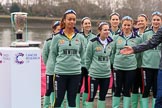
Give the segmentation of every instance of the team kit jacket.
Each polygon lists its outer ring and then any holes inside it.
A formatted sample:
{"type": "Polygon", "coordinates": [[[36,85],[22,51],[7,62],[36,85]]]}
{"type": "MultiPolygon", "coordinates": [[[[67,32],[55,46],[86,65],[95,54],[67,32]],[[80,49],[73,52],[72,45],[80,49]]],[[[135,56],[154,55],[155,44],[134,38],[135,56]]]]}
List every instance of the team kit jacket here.
{"type": "MultiPolygon", "coordinates": [[[[46,66],[50,63],[47,63],[51,61],[49,60],[50,58],[49,57],[50,47],[52,39],[54,35],[53,33],[52,36],[45,41],[43,48],[42,57],[44,62],[46,66]]],[[[48,70],[50,69],[46,69],[46,74],[49,75],[53,75],[53,71],[49,71],[52,69],[48,70]]]]}
{"type": "Polygon", "coordinates": [[[137,63],[136,54],[124,55],[120,53],[120,50],[124,48],[126,46],[135,46],[139,44],[140,42],[141,44],[141,37],[140,37],[134,32],[132,32],[129,36],[125,37],[127,36],[124,36],[123,32],[118,33],[116,36],[115,34],[113,45],[114,43],[113,47],[114,61],[113,67],[116,69],[123,70],[135,70],[137,67],[137,63]]]}
{"type": "Polygon", "coordinates": [[[66,37],[62,29],[58,34],[56,34],[53,38],[51,43],[50,52],[50,56],[49,54],[50,60],[49,65],[47,65],[47,68],[52,69],[54,69],[50,71],[52,71],[54,72],[54,74],[65,75],[77,75],[81,73],[81,64],[85,64],[81,62],[84,62],[84,55],[85,51],[84,38],[82,34],[78,33],[78,32],[75,28],[75,33],[71,40],[66,37]]]}
{"type": "Polygon", "coordinates": [[[105,49],[99,39],[99,37],[95,37],[97,38],[92,39],[88,44],[86,51],[86,61],[85,59],[86,68],[87,68],[89,72],[89,76],[93,77],[94,78],[109,78],[110,76],[111,71],[110,66],[110,57],[112,48],[110,44],[113,41],[111,37],[107,38],[107,46],[106,44],[105,49]]]}
{"type": "MultiPolygon", "coordinates": [[[[142,67],[146,68],[150,68],[157,69],[159,68],[161,53],[160,51],[161,45],[162,44],[159,45],[156,47],[152,49],[150,49],[146,51],[143,52],[142,61],[142,67]]],[[[152,36],[156,33],[152,30],[154,29],[150,29],[146,31],[145,32],[143,35],[142,40],[143,42],[147,41],[152,38],[152,36]]]]}

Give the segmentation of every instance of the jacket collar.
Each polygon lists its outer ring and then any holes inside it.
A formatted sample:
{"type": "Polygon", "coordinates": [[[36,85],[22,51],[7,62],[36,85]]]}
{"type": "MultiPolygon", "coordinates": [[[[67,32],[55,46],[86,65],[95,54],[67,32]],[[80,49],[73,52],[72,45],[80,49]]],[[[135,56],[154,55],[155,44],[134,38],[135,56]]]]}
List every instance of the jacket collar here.
{"type": "MultiPolygon", "coordinates": [[[[132,33],[130,39],[132,38],[136,38],[137,34],[138,36],[137,32],[132,31],[132,33]]],[[[119,36],[124,37],[124,33],[121,31],[119,34],[119,36]]]]}
{"type": "MultiPolygon", "coordinates": [[[[79,31],[75,26],[74,29],[75,34],[78,33],[79,33],[79,31]]],[[[65,28],[61,29],[59,33],[62,35],[64,35],[63,29],[65,28]]]]}
{"type": "MultiPolygon", "coordinates": [[[[109,35],[107,39],[108,44],[112,42],[113,40],[109,35]]],[[[99,33],[97,36],[97,41],[102,44],[99,39],[100,35],[99,33]]]]}

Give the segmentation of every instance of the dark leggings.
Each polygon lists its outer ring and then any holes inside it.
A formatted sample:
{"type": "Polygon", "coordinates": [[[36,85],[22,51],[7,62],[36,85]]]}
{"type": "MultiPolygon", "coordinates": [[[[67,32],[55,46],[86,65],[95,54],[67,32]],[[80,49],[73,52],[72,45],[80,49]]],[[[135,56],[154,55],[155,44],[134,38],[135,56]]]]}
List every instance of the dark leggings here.
{"type": "Polygon", "coordinates": [[[153,95],[154,98],[156,98],[157,90],[157,79],[158,69],[155,69],[143,68],[144,83],[144,87],[143,98],[147,98],[149,95],[151,87],[152,87],[153,95]]]}
{"type": "Polygon", "coordinates": [[[82,67],[81,70],[81,79],[79,85],[78,93],[80,93],[83,82],[84,79],[84,92],[87,93],[88,93],[88,72],[86,68],[84,67],[82,67]]]}
{"type": "MultiPolygon", "coordinates": [[[[113,79],[115,74],[114,73],[114,69],[112,64],[111,67],[111,71],[112,77],[113,79]]],[[[113,82],[112,87],[112,92],[113,94],[115,90],[115,86],[113,82]]]]}
{"type": "Polygon", "coordinates": [[[130,91],[134,82],[135,74],[135,70],[120,70],[114,69],[114,84],[115,88],[114,92],[114,96],[118,97],[122,96],[121,95],[122,92],[125,97],[130,97],[130,91]]]}
{"type": "Polygon", "coordinates": [[[99,92],[99,100],[104,101],[108,90],[110,79],[111,78],[95,78],[89,77],[88,80],[88,86],[89,84],[88,93],[88,100],[86,101],[91,102],[93,102],[98,88],[98,85],[100,87],[99,92]]]}
{"type": "Polygon", "coordinates": [[[46,91],[45,96],[50,96],[51,92],[54,92],[53,81],[53,75],[46,75],[46,91]]]}
{"type": "Polygon", "coordinates": [[[141,93],[141,95],[144,88],[143,85],[143,79],[142,81],[143,78],[142,73],[142,69],[141,68],[137,68],[136,71],[135,79],[133,85],[132,89],[132,93],[136,94],[141,93]],[[139,91],[140,88],[140,93],[139,91]]]}
{"type": "Polygon", "coordinates": [[[76,106],[75,99],[76,101],[76,96],[78,88],[79,80],[80,82],[81,75],[55,75],[55,84],[54,82],[55,86],[54,88],[55,90],[55,100],[54,107],[61,107],[61,105],[65,95],[65,91],[67,94],[67,98],[69,107],[74,107],[76,106]]]}

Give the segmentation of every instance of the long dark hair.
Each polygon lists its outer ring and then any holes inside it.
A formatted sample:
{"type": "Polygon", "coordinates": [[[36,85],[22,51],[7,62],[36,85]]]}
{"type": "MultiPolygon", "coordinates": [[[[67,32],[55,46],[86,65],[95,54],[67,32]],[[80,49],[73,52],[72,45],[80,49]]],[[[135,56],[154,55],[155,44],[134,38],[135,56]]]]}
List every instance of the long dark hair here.
{"type": "Polygon", "coordinates": [[[65,12],[61,20],[60,27],[61,25],[61,29],[65,28],[65,24],[64,21],[66,18],[67,13],[68,14],[72,14],[71,13],[75,15],[76,15],[76,13],[73,9],[69,9],[66,11],[65,12]]]}

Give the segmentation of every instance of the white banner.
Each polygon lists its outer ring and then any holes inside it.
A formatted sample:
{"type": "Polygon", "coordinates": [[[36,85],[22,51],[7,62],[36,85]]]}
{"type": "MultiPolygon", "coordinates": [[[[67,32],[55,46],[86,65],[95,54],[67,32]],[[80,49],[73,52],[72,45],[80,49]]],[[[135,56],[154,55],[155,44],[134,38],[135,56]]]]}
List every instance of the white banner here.
{"type": "Polygon", "coordinates": [[[31,47],[25,48],[10,48],[6,47],[8,48],[0,48],[0,95],[0,108],[41,108],[41,53],[39,48],[29,48],[31,47]]]}

